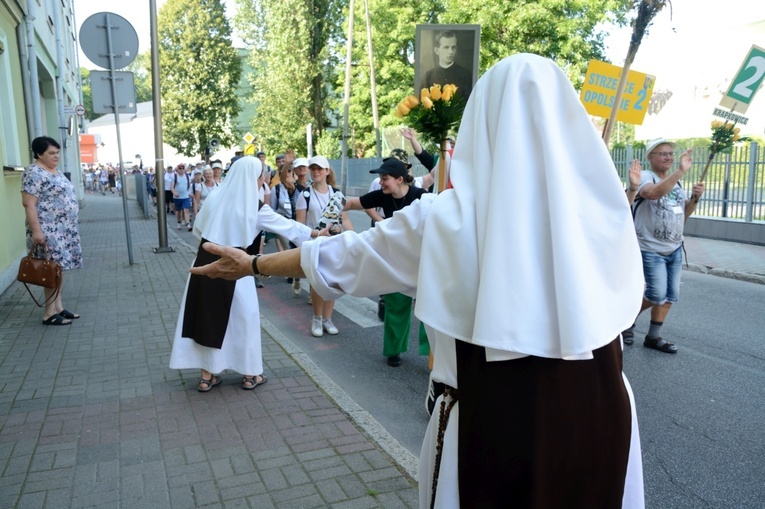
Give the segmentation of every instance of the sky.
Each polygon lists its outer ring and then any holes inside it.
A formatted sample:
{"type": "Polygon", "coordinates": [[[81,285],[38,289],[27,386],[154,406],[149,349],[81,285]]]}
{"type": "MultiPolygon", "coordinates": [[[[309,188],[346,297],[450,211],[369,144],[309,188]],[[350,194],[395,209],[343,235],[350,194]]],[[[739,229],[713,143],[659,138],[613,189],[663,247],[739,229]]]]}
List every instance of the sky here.
{"type": "MultiPolygon", "coordinates": [[[[692,64],[696,74],[702,67],[705,72],[727,72],[726,67],[733,66],[734,73],[747,51],[726,47],[725,40],[735,28],[752,22],[765,20],[765,0],[728,0],[724,3],[717,0],[673,0],[671,10],[665,7],[656,17],[653,25],[644,38],[632,68],[661,78],[663,74],[675,74],[684,72],[692,64]],[[734,51],[741,53],[729,54],[734,51]]],[[[139,53],[149,50],[149,2],[137,0],[107,3],[102,0],[74,0],[75,14],[78,27],[91,15],[106,10],[118,14],[130,22],[138,33],[139,53]]],[[[613,29],[606,40],[608,60],[618,65],[623,65],[629,43],[631,28],[613,29]]],[[[234,0],[224,0],[230,17],[236,9],[234,0]]],[[[93,67],[87,58],[80,54],[81,66],[93,67]]],[[[765,34],[757,41],[753,40],[746,46],[756,43],[760,46],[765,46],[765,34]]],[[[157,0],[157,9],[161,8],[166,0],[157,0]]]]}
{"type": "MultiPolygon", "coordinates": [[[[672,9],[666,8],[660,12],[644,38],[631,69],[657,76],[656,90],[670,87],[679,82],[697,81],[720,82],[733,76],[753,42],[765,48],[765,34],[755,37],[738,28],[744,25],[758,21],[765,21],[765,1],[761,0],[672,0],[672,9]]],[[[148,51],[150,44],[149,2],[144,0],[132,0],[120,2],[109,2],[109,10],[127,19],[136,30],[139,40],[139,52],[148,51]]],[[[606,42],[608,59],[616,65],[623,65],[632,29],[610,29],[606,42]]],[[[105,10],[103,0],[74,0],[76,21],[79,27],[88,16],[105,10]]],[[[235,0],[224,0],[231,18],[235,11],[235,0]]],[[[80,63],[83,67],[94,68],[90,61],[80,51],[80,63]]],[[[157,0],[157,9],[161,8],[166,0],[157,0]]]]}
{"type": "MultiPolygon", "coordinates": [[[[148,0],[126,0],[119,2],[105,2],[101,0],[74,0],[75,16],[79,38],[79,29],[84,21],[93,14],[101,12],[107,12],[114,13],[123,17],[132,25],[138,35],[139,43],[139,54],[150,50],[150,4],[148,0]]],[[[224,0],[229,18],[232,19],[235,12],[235,0],[224,0]]],[[[96,68],[80,50],[80,66],[90,69],[96,68]]],[[[161,9],[166,0],[156,0],[157,10],[161,9]]]]}
{"type": "MultiPolygon", "coordinates": [[[[742,28],[748,24],[765,21],[765,0],[730,0],[723,2],[716,0],[672,0],[672,10],[666,8],[659,12],[644,38],[631,69],[657,76],[656,90],[684,81],[722,81],[733,77],[753,43],[765,48],[765,33],[756,36],[742,28]]],[[[606,42],[608,46],[607,56],[614,65],[623,65],[631,34],[631,27],[612,31],[606,42]]]]}

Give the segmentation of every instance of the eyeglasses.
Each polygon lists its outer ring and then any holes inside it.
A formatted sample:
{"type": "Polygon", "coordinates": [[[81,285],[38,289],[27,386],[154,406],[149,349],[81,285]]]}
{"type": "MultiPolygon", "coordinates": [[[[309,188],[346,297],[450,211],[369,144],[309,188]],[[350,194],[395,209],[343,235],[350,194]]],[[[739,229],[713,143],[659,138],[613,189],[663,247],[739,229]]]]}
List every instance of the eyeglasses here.
{"type": "Polygon", "coordinates": [[[654,154],[660,157],[665,158],[673,158],[675,157],[675,153],[673,152],[655,152],[654,154]]]}

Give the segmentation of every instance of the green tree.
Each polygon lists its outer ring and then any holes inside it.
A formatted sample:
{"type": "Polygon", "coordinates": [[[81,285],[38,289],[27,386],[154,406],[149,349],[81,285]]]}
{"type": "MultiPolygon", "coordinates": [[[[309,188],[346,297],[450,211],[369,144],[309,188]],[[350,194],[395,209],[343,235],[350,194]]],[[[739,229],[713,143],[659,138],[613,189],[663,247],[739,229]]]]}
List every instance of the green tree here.
{"type": "MultiPolygon", "coordinates": [[[[414,80],[414,50],[416,23],[456,24],[481,24],[479,74],[507,56],[521,52],[532,52],[551,58],[562,67],[576,86],[580,85],[590,59],[604,60],[603,50],[604,28],[607,22],[623,22],[631,2],[623,0],[541,0],[534,2],[510,2],[498,0],[457,0],[447,3],[442,0],[369,0],[378,102],[382,126],[394,126],[402,122],[391,114],[397,102],[411,92],[414,80]]],[[[352,90],[350,123],[354,131],[354,153],[369,155],[374,154],[375,142],[372,121],[371,97],[363,3],[359,0],[355,19],[352,90]]],[[[343,77],[336,82],[336,96],[342,97],[343,77]]]]}
{"type": "MultiPolygon", "coordinates": [[[[152,100],[152,89],[150,71],[150,55],[148,51],[144,53],[137,55],[136,59],[124,70],[133,72],[134,76],[135,92],[136,103],[146,102],[152,100]]],[[[86,119],[90,121],[96,119],[104,113],[93,113],[92,90],[90,80],[90,70],[81,67],[80,72],[82,84],[83,101],[83,105],[86,109],[86,119]]]]}
{"type": "Polygon", "coordinates": [[[90,70],[81,67],[80,72],[82,87],[83,105],[86,110],[85,118],[89,121],[93,120],[100,115],[93,112],[92,91],[90,81],[90,70]]]}
{"type": "Polygon", "coordinates": [[[339,0],[262,0],[255,2],[248,0],[237,0],[238,11],[235,22],[240,35],[251,50],[249,63],[254,71],[247,78],[253,90],[250,100],[254,103],[257,114],[251,121],[256,141],[267,152],[282,151],[289,146],[303,153],[306,149],[305,135],[306,125],[312,124],[313,138],[318,140],[329,122],[326,101],[338,58],[331,48],[341,33],[341,4],[339,0]]]}
{"type": "Polygon", "coordinates": [[[199,0],[192,2],[184,0],[168,0],[159,12],[158,23],[163,109],[163,130],[165,141],[179,152],[187,156],[202,155],[211,139],[217,138],[224,147],[236,144],[238,137],[232,127],[233,120],[240,111],[236,91],[242,70],[242,65],[232,44],[231,29],[221,0],[199,0]]]}
{"type": "Polygon", "coordinates": [[[135,59],[125,70],[133,72],[134,76],[136,103],[152,101],[151,63],[150,52],[148,51],[137,55],[135,59]]]}

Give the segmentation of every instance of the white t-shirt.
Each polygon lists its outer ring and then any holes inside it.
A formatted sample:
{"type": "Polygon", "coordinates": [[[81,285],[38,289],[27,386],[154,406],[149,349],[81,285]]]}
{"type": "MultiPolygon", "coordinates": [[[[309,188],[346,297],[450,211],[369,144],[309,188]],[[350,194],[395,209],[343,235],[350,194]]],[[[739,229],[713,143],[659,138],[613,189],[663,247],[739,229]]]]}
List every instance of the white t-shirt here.
{"type": "Polygon", "coordinates": [[[306,210],[306,195],[310,196],[306,218],[306,223],[310,228],[315,228],[318,224],[324,209],[327,205],[331,197],[334,193],[330,187],[326,193],[318,193],[313,187],[309,187],[308,189],[302,192],[298,198],[296,205],[296,211],[302,210],[306,210]]]}
{"type": "Polygon", "coordinates": [[[265,203],[265,195],[270,194],[270,189],[267,183],[264,182],[260,187],[259,190],[259,198],[261,202],[265,203]]]}

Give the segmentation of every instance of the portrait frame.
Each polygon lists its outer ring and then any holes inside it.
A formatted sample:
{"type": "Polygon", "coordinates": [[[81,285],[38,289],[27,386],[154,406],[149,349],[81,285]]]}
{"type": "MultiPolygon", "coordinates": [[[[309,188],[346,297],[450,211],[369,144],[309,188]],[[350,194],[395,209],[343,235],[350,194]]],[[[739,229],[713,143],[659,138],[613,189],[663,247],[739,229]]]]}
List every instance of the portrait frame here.
{"type": "Polygon", "coordinates": [[[454,32],[457,38],[457,55],[455,59],[456,64],[468,70],[472,76],[471,90],[478,78],[480,41],[480,24],[417,24],[416,29],[414,64],[415,68],[414,83],[414,95],[419,97],[426,74],[438,64],[437,57],[435,53],[435,39],[438,32],[450,31],[454,32]]]}

